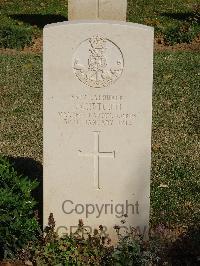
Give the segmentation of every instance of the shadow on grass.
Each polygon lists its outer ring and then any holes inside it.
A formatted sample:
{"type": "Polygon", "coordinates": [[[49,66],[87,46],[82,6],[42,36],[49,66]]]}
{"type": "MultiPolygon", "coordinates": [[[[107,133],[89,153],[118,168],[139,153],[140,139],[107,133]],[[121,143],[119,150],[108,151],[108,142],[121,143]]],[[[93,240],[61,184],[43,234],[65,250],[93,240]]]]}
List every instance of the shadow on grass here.
{"type": "Polygon", "coordinates": [[[159,14],[162,16],[163,16],[173,19],[181,21],[194,22],[200,24],[200,15],[196,12],[189,12],[181,13],[183,12],[173,13],[164,12],[159,14]]]}
{"type": "Polygon", "coordinates": [[[169,247],[168,254],[168,258],[170,258],[171,264],[171,265],[182,266],[190,266],[200,265],[200,227],[196,226],[197,227],[189,228],[184,234],[180,235],[178,239],[169,247]]]}
{"type": "Polygon", "coordinates": [[[60,22],[67,21],[68,19],[66,15],[66,17],[61,15],[50,15],[32,14],[12,14],[14,15],[10,15],[10,17],[18,21],[20,21],[28,24],[32,26],[36,26],[41,29],[46,25],[48,24],[60,22]]]}
{"type": "Polygon", "coordinates": [[[24,176],[26,176],[32,180],[36,180],[39,182],[39,186],[33,191],[33,196],[34,198],[37,202],[38,203],[36,207],[38,211],[39,217],[39,222],[42,227],[43,225],[43,167],[41,163],[34,160],[30,158],[17,157],[17,158],[12,157],[8,157],[9,160],[12,164],[13,162],[13,167],[17,172],[18,173],[24,176]]]}

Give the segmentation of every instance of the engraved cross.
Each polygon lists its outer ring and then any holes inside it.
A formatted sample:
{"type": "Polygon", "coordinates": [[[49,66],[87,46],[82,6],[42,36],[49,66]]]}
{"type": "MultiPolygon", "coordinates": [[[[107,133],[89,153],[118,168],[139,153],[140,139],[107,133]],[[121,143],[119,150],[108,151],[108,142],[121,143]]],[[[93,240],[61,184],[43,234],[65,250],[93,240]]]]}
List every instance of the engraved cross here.
{"type": "Polygon", "coordinates": [[[100,0],[98,0],[98,4],[97,9],[98,7],[97,14],[97,18],[100,19],[100,0]]]}
{"type": "Polygon", "coordinates": [[[80,149],[79,151],[79,155],[85,157],[93,157],[94,161],[94,184],[97,189],[100,189],[100,166],[99,159],[102,158],[110,158],[115,159],[115,151],[109,152],[101,152],[99,147],[100,145],[100,132],[98,131],[94,131],[94,152],[92,153],[83,153],[80,149]]]}

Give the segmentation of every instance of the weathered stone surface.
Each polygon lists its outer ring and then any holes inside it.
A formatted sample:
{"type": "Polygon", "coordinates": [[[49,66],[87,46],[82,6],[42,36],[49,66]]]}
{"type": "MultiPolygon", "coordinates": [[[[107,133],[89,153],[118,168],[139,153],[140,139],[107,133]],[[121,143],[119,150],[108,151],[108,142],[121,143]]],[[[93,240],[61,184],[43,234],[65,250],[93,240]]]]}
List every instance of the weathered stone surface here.
{"type": "Polygon", "coordinates": [[[68,19],[71,20],[81,20],[88,19],[92,20],[98,19],[109,20],[113,20],[126,21],[127,4],[127,0],[69,0],[68,3],[68,19]]]}
{"type": "Polygon", "coordinates": [[[127,4],[127,0],[100,0],[99,6],[100,12],[99,10],[100,18],[100,19],[107,20],[113,20],[126,21],[127,4]]]}
{"type": "Polygon", "coordinates": [[[44,28],[44,222],[47,223],[49,212],[54,214],[59,233],[74,231],[79,219],[83,219],[84,223],[94,229],[103,223],[114,240],[115,237],[114,224],[120,225],[120,221],[124,219],[123,215],[127,214],[125,226],[132,226],[140,228],[142,234],[147,232],[149,220],[150,196],[151,135],[152,105],[153,49],[153,28],[130,23],[116,22],[80,22],[56,23],[44,28]]]}
{"type": "Polygon", "coordinates": [[[87,20],[97,19],[98,17],[98,10],[99,6],[98,4],[98,0],[68,0],[68,20],[80,20],[89,19],[87,20]]]}

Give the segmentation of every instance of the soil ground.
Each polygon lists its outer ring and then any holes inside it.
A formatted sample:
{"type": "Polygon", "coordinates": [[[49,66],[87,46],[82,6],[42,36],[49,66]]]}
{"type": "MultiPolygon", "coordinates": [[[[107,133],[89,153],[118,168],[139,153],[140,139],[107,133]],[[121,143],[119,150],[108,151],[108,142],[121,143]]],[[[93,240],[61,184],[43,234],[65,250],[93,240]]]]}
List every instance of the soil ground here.
{"type": "MultiPolygon", "coordinates": [[[[163,39],[161,38],[155,38],[154,44],[154,48],[155,52],[166,51],[200,51],[200,34],[198,37],[194,39],[191,43],[184,43],[173,45],[167,45],[165,44],[163,39]]],[[[26,47],[22,50],[20,50],[20,52],[29,54],[34,53],[42,53],[42,50],[43,42],[41,37],[39,38],[34,39],[32,45],[28,47],[26,47]]],[[[0,53],[15,54],[17,50],[13,49],[2,49],[1,47],[0,52],[0,53]]]]}

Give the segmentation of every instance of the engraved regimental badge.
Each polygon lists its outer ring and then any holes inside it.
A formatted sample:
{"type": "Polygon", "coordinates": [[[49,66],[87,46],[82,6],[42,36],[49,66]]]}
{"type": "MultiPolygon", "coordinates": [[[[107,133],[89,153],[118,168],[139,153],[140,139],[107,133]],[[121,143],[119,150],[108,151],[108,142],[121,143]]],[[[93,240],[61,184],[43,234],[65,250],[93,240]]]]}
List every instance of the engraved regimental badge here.
{"type": "Polygon", "coordinates": [[[102,37],[97,35],[93,37],[82,42],[79,46],[75,53],[73,60],[73,66],[74,72],[77,78],[86,85],[95,88],[99,88],[106,87],[114,83],[122,74],[124,66],[124,62],[122,53],[118,46],[111,41],[102,37]]]}

